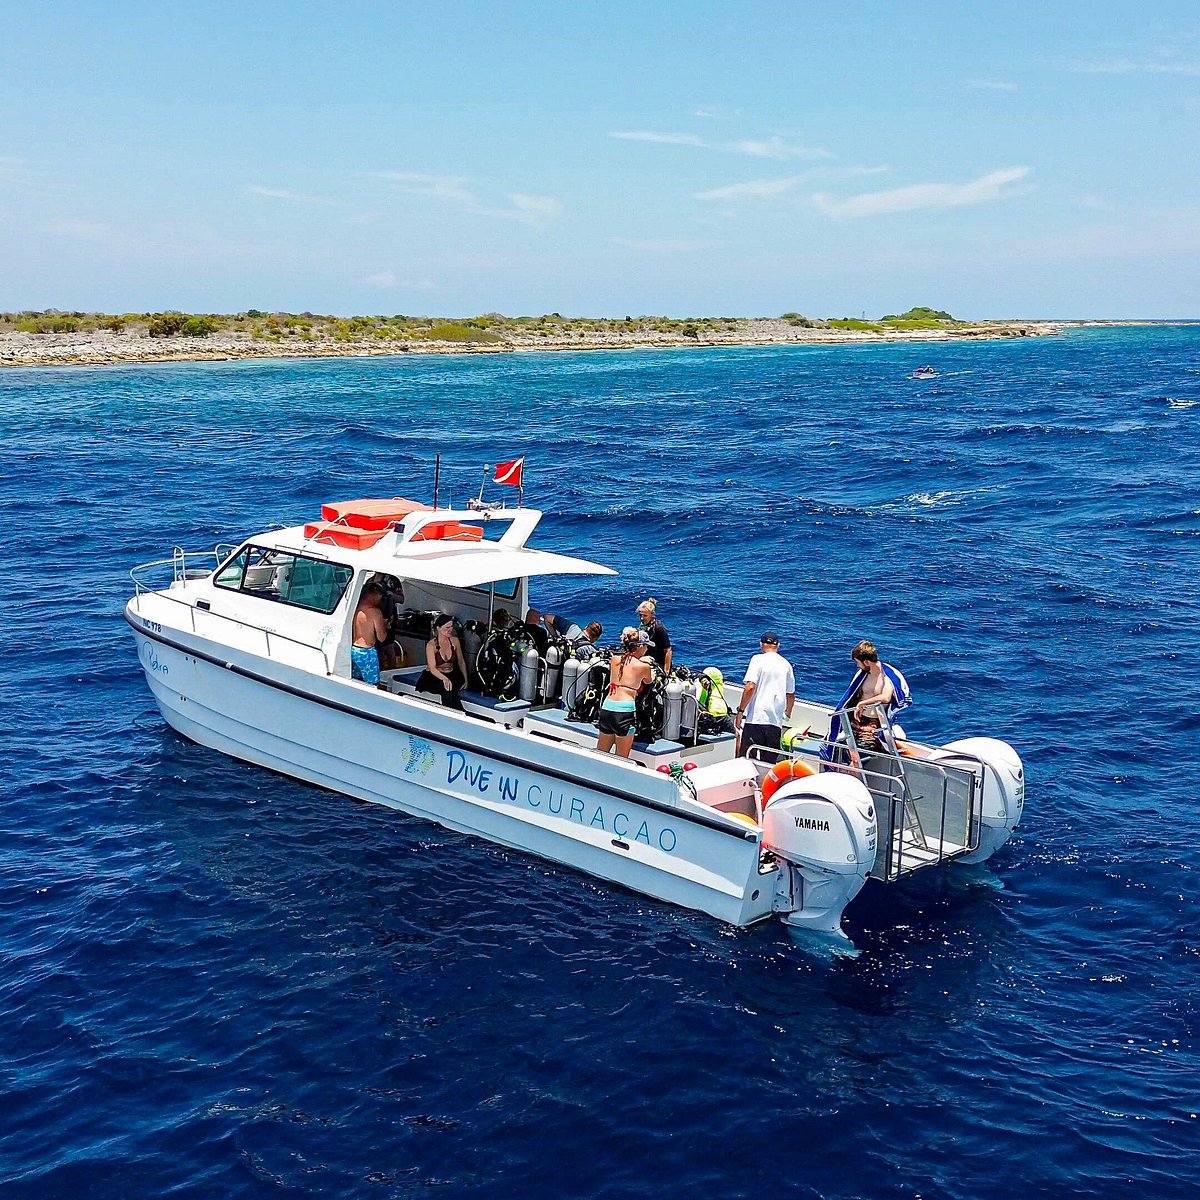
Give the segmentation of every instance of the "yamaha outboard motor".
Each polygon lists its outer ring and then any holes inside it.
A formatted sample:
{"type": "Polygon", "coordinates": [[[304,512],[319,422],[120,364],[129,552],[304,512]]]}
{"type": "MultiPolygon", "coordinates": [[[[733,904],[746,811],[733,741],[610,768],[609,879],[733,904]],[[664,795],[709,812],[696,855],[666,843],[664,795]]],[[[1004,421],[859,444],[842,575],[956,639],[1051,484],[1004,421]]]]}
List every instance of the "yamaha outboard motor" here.
{"type": "Polygon", "coordinates": [[[774,793],[762,812],[763,842],[781,861],[773,907],[789,925],[842,936],[841,919],[844,909],[863,886],[876,858],[877,822],[872,795],[861,781],[847,774],[825,773],[788,781],[774,793]]]}

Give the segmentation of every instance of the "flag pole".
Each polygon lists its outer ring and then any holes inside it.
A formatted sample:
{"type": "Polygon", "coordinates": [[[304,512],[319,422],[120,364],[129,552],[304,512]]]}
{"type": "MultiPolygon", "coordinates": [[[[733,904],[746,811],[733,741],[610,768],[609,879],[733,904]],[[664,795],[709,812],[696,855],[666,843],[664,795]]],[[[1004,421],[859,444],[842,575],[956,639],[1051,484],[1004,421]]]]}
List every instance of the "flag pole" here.
{"type": "Polygon", "coordinates": [[[478,498],[478,502],[481,504],[483,499],[484,489],[486,484],[488,469],[488,465],[485,464],[482,469],[481,484],[478,498]]]}
{"type": "Polygon", "coordinates": [[[440,479],[440,452],[435,457],[435,473],[433,493],[433,507],[436,511],[438,507],[438,502],[440,479]]]}

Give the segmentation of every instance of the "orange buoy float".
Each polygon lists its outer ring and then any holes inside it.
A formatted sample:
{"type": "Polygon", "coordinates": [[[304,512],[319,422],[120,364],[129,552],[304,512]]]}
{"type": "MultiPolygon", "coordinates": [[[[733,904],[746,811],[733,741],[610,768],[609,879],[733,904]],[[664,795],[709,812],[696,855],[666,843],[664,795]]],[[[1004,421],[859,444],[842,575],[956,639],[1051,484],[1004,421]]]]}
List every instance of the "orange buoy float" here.
{"type": "Polygon", "coordinates": [[[764,808],[781,786],[792,780],[811,776],[816,774],[815,768],[803,761],[796,759],[785,759],[774,765],[766,775],[761,786],[762,800],[764,808]]]}

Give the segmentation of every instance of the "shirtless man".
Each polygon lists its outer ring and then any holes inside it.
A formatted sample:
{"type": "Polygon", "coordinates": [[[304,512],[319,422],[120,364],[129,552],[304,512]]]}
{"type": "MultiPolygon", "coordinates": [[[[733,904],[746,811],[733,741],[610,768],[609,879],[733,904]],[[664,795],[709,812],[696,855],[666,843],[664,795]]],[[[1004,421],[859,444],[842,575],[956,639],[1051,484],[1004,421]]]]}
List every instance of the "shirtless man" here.
{"type": "Polygon", "coordinates": [[[635,735],[636,697],[644,686],[651,681],[653,670],[652,661],[644,656],[652,644],[644,631],[633,627],[627,627],[622,634],[621,655],[615,655],[611,658],[609,691],[601,706],[597,749],[602,753],[608,753],[615,745],[617,756],[629,757],[635,735]]]}
{"type": "Polygon", "coordinates": [[[856,718],[879,721],[880,713],[876,706],[881,705],[887,709],[896,702],[895,686],[884,672],[876,648],[872,642],[865,640],[857,644],[851,654],[856,665],[867,674],[858,691],[858,697],[854,705],[853,714],[856,718]]]}
{"type": "Polygon", "coordinates": [[[351,650],[352,668],[352,678],[377,686],[380,684],[380,668],[378,646],[387,640],[387,627],[380,608],[383,592],[383,585],[372,579],[363,589],[353,619],[353,641],[351,650]]]}

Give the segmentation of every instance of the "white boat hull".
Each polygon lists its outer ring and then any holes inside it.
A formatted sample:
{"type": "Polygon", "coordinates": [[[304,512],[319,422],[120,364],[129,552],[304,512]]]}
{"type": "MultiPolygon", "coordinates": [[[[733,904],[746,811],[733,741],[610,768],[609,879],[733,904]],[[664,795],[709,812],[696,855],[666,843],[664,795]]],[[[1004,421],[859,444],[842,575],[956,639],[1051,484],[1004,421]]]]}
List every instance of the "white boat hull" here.
{"type": "Polygon", "coordinates": [[[480,722],[416,700],[384,694],[343,678],[321,676],[177,631],[151,628],[133,609],[127,610],[148,685],[165,720],[178,732],[199,744],[316,785],[388,807],[567,866],[741,927],[771,916],[777,870],[761,870],[758,833],[715,814],[708,820],[685,811],[669,778],[537,737],[480,722]]]}

